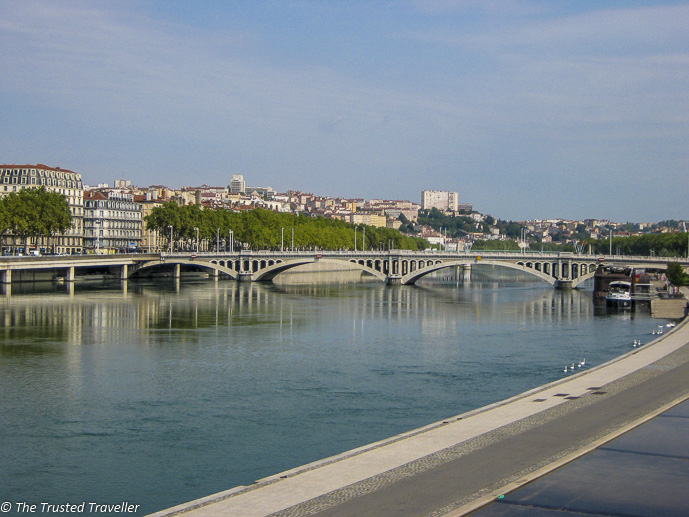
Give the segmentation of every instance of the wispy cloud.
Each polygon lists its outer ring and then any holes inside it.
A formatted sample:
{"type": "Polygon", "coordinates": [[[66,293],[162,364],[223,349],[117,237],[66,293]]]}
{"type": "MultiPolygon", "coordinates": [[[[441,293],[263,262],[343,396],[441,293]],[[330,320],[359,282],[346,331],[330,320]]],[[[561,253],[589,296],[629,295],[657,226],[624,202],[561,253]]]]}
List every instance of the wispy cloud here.
{"type": "MultiPolygon", "coordinates": [[[[498,213],[513,195],[535,199],[532,187],[556,169],[569,171],[550,180],[554,189],[567,189],[573,177],[589,180],[596,175],[608,185],[621,184],[630,176],[647,183],[645,172],[652,163],[665,170],[679,170],[688,158],[682,147],[689,124],[689,40],[681,22],[689,18],[689,6],[559,12],[550,5],[503,0],[413,2],[396,18],[392,9],[354,6],[341,11],[319,8],[308,17],[308,4],[300,4],[285,35],[277,13],[242,24],[244,14],[227,7],[232,23],[204,25],[143,10],[139,5],[80,2],[19,2],[0,5],[0,62],[9,81],[0,83],[0,95],[24,106],[25,114],[0,129],[0,151],[8,155],[32,149],[78,163],[61,163],[111,175],[114,168],[143,172],[141,182],[190,183],[199,177],[188,172],[203,159],[205,182],[223,182],[229,174],[239,171],[278,188],[301,188],[328,193],[415,198],[424,187],[463,191],[460,197],[498,213]],[[291,49],[289,35],[301,30],[312,36],[291,49]],[[42,120],[42,130],[33,132],[26,119],[42,120]],[[361,67],[357,66],[355,49],[367,53],[361,67]],[[314,31],[310,25],[327,19],[332,24],[314,31]],[[298,54],[306,47],[316,56],[298,54]],[[332,52],[315,52],[330,45],[332,52]]],[[[544,211],[561,207],[540,196],[544,211]]],[[[601,203],[585,195],[581,203],[601,203]]]]}

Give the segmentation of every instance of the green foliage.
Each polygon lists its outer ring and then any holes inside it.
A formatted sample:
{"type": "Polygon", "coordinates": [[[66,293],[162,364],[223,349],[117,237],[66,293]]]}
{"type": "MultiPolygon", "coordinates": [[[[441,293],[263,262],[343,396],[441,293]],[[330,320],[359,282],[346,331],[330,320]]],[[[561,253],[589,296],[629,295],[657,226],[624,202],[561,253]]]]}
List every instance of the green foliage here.
{"type": "Polygon", "coordinates": [[[520,249],[516,241],[506,240],[505,241],[499,240],[477,240],[473,242],[472,251],[519,251],[520,249]]]}
{"type": "Polygon", "coordinates": [[[689,274],[685,273],[680,263],[674,262],[668,262],[667,267],[667,277],[670,282],[676,286],[682,286],[689,285],[689,274]]]}
{"type": "Polygon", "coordinates": [[[0,200],[0,232],[7,231],[24,238],[33,237],[46,237],[67,231],[72,226],[72,218],[68,202],[64,196],[55,192],[49,192],[43,187],[35,189],[23,189],[17,193],[13,192],[0,200]]]}
{"type": "MultiPolygon", "coordinates": [[[[289,249],[292,245],[292,229],[294,229],[294,247],[298,249],[322,249],[335,250],[354,249],[355,226],[343,221],[288,213],[280,213],[259,209],[237,212],[221,209],[215,210],[206,208],[202,210],[196,205],[179,206],[173,202],[153,209],[151,214],[146,217],[146,229],[157,230],[164,236],[168,236],[172,226],[174,241],[181,241],[183,247],[190,249],[196,238],[195,228],[199,228],[199,238],[215,243],[217,236],[224,243],[231,229],[236,243],[243,243],[248,247],[254,249],[289,249]]],[[[428,247],[427,241],[402,235],[398,230],[365,226],[365,245],[368,250],[389,249],[387,248],[418,250],[428,247]]],[[[364,243],[364,225],[358,225],[356,233],[356,248],[361,250],[364,243]]]]}
{"type": "Polygon", "coordinates": [[[500,230],[502,235],[516,239],[520,237],[522,226],[515,222],[499,220],[496,225],[500,230]]]}
{"type": "MultiPolygon", "coordinates": [[[[612,254],[630,255],[670,257],[674,257],[687,256],[687,245],[688,237],[687,233],[650,233],[639,236],[619,237],[613,235],[612,244],[612,254]]],[[[610,251],[610,239],[592,241],[591,243],[594,253],[603,254],[608,254],[610,251]]]]}
{"type": "Polygon", "coordinates": [[[453,217],[448,215],[434,207],[429,210],[420,210],[417,219],[418,224],[431,227],[438,232],[442,226],[444,230],[446,227],[448,237],[458,238],[464,236],[468,233],[477,230],[476,224],[469,216],[461,216],[453,217]]]}
{"type": "Polygon", "coordinates": [[[0,198],[0,236],[9,229],[9,214],[8,210],[5,205],[4,200],[6,198],[0,198]]]}

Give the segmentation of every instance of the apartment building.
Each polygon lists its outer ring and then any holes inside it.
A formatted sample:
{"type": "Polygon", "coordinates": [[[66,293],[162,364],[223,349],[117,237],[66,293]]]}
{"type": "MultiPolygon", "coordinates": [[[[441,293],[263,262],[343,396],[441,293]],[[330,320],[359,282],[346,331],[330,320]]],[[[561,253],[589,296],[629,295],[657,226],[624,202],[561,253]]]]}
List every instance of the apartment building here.
{"type": "Polygon", "coordinates": [[[430,190],[424,190],[422,193],[422,209],[428,209],[435,208],[442,211],[457,211],[458,203],[458,193],[456,192],[430,190]]]}
{"type": "MultiPolygon", "coordinates": [[[[84,189],[81,175],[73,171],[56,167],[51,167],[41,164],[29,165],[20,165],[2,164],[0,168],[0,196],[5,196],[13,192],[17,192],[26,188],[38,188],[42,186],[48,191],[62,194],[68,202],[73,220],[72,226],[65,234],[48,237],[32,238],[29,247],[39,252],[71,253],[81,253],[83,246],[83,195],[84,189]]],[[[2,239],[2,251],[9,251],[15,247],[24,246],[25,242],[19,242],[19,237],[11,235],[4,235],[2,239]]]]}
{"type": "Polygon", "coordinates": [[[87,250],[99,253],[113,253],[137,250],[141,249],[142,243],[142,205],[134,200],[134,195],[114,192],[105,193],[95,190],[84,191],[84,245],[87,250]]]}

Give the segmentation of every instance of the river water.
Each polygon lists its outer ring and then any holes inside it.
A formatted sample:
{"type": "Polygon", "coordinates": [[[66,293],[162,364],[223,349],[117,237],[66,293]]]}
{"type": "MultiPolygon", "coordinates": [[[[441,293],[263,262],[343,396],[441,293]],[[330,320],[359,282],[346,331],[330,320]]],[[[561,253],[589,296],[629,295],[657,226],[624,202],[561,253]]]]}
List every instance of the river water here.
{"type": "Polygon", "coordinates": [[[115,503],[126,501],[139,505],[138,516],[226,489],[471,410],[566,376],[564,366],[585,360],[591,367],[631,350],[635,338],[647,342],[660,321],[640,314],[594,309],[591,290],[557,291],[547,284],[497,269],[476,267],[469,282],[448,273],[413,286],[386,286],[376,283],[307,284],[289,280],[277,285],[239,284],[232,281],[162,281],[52,287],[44,284],[13,286],[0,300],[0,500],[14,503],[115,503]]]}

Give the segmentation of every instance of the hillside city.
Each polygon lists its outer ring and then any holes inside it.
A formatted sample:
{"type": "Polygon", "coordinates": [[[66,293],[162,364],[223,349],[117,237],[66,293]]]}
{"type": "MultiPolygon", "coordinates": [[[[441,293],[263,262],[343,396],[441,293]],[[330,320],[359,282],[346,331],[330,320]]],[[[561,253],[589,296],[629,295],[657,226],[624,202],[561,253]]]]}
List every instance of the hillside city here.
{"type": "MultiPolygon", "coordinates": [[[[457,191],[423,190],[419,201],[335,197],[292,190],[278,192],[269,186],[250,186],[242,175],[234,174],[226,186],[212,186],[205,184],[174,189],[164,185],[136,186],[130,180],[119,179],[110,184],[85,185],[80,174],[70,170],[42,165],[16,165],[2,164],[0,168],[0,198],[27,188],[44,187],[47,191],[60,193],[68,201],[72,218],[72,228],[64,234],[49,238],[33,237],[29,245],[34,252],[77,253],[111,253],[127,251],[165,251],[168,241],[157,232],[146,228],[145,219],[154,209],[172,201],[180,206],[195,205],[205,209],[224,209],[240,212],[259,208],[275,212],[298,214],[341,220],[351,224],[398,229],[408,235],[423,238],[433,246],[449,251],[466,251],[477,241],[492,242],[492,249],[501,249],[500,242],[517,243],[521,247],[540,245],[543,250],[564,245],[583,253],[585,241],[609,239],[613,232],[615,237],[686,231],[685,223],[673,220],[654,223],[623,223],[606,220],[590,219],[577,220],[549,219],[518,221],[504,221],[476,210],[468,200],[460,201],[457,191]]],[[[9,254],[25,245],[20,237],[7,230],[2,236],[2,253],[9,254]]]]}

